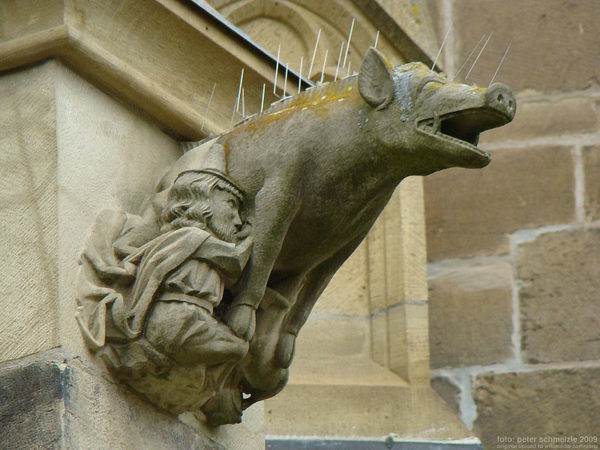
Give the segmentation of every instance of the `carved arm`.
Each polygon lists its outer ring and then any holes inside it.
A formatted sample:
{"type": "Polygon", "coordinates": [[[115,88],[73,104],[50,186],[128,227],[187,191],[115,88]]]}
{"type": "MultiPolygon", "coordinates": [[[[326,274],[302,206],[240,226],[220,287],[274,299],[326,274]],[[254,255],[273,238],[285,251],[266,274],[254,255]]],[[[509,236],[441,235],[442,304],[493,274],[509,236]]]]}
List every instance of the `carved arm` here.
{"type": "Polygon", "coordinates": [[[226,277],[232,280],[237,280],[240,276],[250,257],[253,241],[251,235],[245,238],[238,245],[223,241],[211,236],[203,244],[191,257],[194,258],[206,260],[218,270],[226,277]]]}

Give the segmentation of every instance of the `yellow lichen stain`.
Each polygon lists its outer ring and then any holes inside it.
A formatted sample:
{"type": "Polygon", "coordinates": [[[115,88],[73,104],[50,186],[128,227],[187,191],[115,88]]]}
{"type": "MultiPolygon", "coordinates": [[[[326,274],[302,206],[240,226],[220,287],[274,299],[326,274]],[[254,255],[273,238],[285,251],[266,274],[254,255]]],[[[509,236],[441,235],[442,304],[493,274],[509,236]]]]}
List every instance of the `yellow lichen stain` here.
{"type": "Polygon", "coordinates": [[[229,146],[227,141],[226,140],[223,144],[224,152],[226,158],[226,160],[231,150],[229,146]]]}
{"type": "MultiPolygon", "coordinates": [[[[423,77],[428,76],[436,72],[433,72],[424,64],[420,62],[414,62],[412,63],[408,63],[403,65],[399,67],[400,70],[397,69],[397,72],[402,73],[412,71],[423,77]]],[[[439,76],[442,74],[436,74],[439,76]]]]}
{"type": "Polygon", "coordinates": [[[484,88],[476,86],[471,86],[469,93],[481,93],[486,91],[486,88],[484,88]]]}
{"type": "Polygon", "coordinates": [[[392,70],[393,68],[393,66],[389,61],[384,55],[381,55],[384,62],[388,69],[392,70]]]}
{"type": "MultiPolygon", "coordinates": [[[[247,121],[239,125],[227,133],[229,139],[247,133],[256,135],[266,131],[271,124],[276,123],[282,123],[289,119],[292,115],[300,112],[310,110],[321,118],[326,120],[329,116],[331,107],[336,107],[335,103],[339,101],[349,100],[360,101],[355,84],[347,85],[336,85],[336,83],[331,83],[314,89],[314,92],[309,91],[305,91],[296,98],[291,100],[283,109],[261,115],[247,121]]],[[[229,149],[225,143],[226,153],[229,149]]]]}

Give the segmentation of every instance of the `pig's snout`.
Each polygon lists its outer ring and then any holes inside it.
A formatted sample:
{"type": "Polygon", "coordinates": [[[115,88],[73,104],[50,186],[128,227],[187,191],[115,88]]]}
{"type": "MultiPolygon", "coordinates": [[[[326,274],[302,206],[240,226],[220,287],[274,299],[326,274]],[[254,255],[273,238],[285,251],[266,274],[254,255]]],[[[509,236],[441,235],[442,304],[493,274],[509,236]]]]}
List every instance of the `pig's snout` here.
{"type": "Polygon", "coordinates": [[[485,97],[485,105],[508,116],[512,120],[516,111],[516,100],[511,90],[505,85],[501,83],[494,83],[486,90],[485,97]]]}

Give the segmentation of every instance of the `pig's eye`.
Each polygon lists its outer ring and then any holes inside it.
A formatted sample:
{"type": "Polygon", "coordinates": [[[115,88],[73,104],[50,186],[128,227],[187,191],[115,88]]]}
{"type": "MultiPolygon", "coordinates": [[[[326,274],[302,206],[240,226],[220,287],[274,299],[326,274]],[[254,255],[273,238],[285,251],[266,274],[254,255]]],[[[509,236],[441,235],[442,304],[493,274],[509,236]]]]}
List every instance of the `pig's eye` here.
{"type": "Polygon", "coordinates": [[[417,95],[421,94],[421,93],[425,87],[426,86],[431,83],[442,84],[443,84],[443,81],[437,77],[431,76],[427,77],[422,80],[417,88],[417,95]]]}

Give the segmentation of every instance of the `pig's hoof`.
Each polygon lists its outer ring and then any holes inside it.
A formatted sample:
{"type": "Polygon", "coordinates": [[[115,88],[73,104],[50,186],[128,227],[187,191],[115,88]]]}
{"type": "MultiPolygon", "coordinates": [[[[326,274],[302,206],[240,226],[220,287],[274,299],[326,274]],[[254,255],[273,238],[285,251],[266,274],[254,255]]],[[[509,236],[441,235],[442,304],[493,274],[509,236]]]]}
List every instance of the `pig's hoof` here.
{"type": "Polygon", "coordinates": [[[296,336],[292,333],[286,332],[281,335],[280,338],[277,349],[277,362],[279,367],[288,369],[291,364],[294,355],[295,345],[296,336]]]}
{"type": "Polygon", "coordinates": [[[235,335],[247,341],[250,341],[254,334],[256,323],[255,310],[248,305],[243,304],[239,305],[233,305],[226,318],[226,322],[233,331],[235,335]]]}

